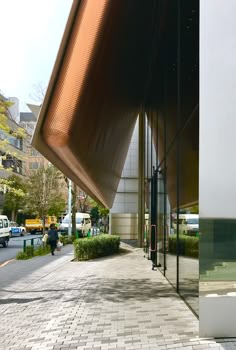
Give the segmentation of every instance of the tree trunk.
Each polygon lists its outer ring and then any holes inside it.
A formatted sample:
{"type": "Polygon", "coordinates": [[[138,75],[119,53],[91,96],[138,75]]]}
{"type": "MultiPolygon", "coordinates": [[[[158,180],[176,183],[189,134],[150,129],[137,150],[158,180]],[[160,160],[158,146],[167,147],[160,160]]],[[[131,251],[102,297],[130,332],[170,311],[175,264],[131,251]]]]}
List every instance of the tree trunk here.
{"type": "Polygon", "coordinates": [[[72,200],[72,232],[75,236],[76,234],[76,214],[77,210],[76,205],[77,189],[76,185],[77,184],[73,183],[72,200]]]}
{"type": "Polygon", "coordinates": [[[45,223],[46,219],[45,214],[42,218],[42,232],[43,236],[45,232],[45,223]]]}

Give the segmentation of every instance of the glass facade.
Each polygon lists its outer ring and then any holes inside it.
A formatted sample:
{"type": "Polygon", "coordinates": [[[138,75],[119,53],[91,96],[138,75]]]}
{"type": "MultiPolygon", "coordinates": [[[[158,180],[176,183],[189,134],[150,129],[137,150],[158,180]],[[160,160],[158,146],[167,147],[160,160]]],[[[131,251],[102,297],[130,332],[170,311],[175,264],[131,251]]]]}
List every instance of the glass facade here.
{"type": "Polygon", "coordinates": [[[236,255],[236,219],[201,219],[200,222],[202,235],[201,234],[200,267],[200,280],[204,282],[205,281],[213,282],[220,281],[235,281],[236,255]]]}
{"type": "MultiPolygon", "coordinates": [[[[153,267],[158,267],[165,276],[196,314],[198,314],[198,291],[199,273],[198,250],[199,229],[198,216],[198,203],[185,206],[183,204],[188,191],[191,190],[191,182],[188,177],[189,172],[199,170],[194,168],[187,171],[181,166],[177,166],[178,172],[174,174],[174,179],[172,179],[172,172],[170,164],[174,163],[186,164],[186,152],[182,152],[182,147],[185,147],[185,136],[189,133],[189,129],[195,123],[194,119],[199,117],[196,113],[188,123],[188,127],[183,129],[164,160],[159,162],[159,167],[155,170],[150,182],[150,214],[151,218],[150,237],[150,252],[149,256],[153,262],[153,267]],[[168,188],[171,188],[172,197],[168,193],[168,188]],[[195,219],[188,220],[187,218],[193,216],[195,219]],[[165,165],[162,170],[161,164],[165,165]]],[[[206,261],[207,266],[213,261],[206,261]]],[[[209,230],[212,226],[208,224],[209,230]]]]}
{"type": "Polygon", "coordinates": [[[185,1],[171,1],[165,24],[165,35],[160,47],[158,59],[159,69],[153,79],[159,83],[156,87],[153,83],[148,107],[147,118],[155,133],[152,137],[157,156],[156,160],[151,158],[152,177],[149,181],[151,194],[150,209],[150,252],[149,256],[152,260],[153,267],[159,268],[160,270],[195,313],[198,314],[199,267],[198,254],[199,227],[198,220],[198,189],[199,125],[199,66],[198,62],[199,50],[199,2],[195,0],[185,1]]]}

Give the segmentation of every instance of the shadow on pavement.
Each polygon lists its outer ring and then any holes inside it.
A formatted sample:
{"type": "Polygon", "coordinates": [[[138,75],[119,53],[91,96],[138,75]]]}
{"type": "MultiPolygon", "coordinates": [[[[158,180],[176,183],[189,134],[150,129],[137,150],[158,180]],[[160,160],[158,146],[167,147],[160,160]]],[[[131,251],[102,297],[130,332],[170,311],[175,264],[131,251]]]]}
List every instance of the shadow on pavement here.
{"type": "MultiPolygon", "coordinates": [[[[165,284],[160,283],[154,283],[148,279],[106,279],[92,278],[90,283],[88,286],[88,278],[80,278],[80,281],[77,282],[77,286],[70,288],[50,288],[31,290],[24,289],[24,291],[18,291],[6,289],[1,289],[1,292],[4,292],[17,294],[35,293],[33,294],[41,293],[55,293],[57,298],[61,298],[63,302],[75,302],[75,304],[82,299],[86,303],[98,303],[102,300],[118,303],[129,300],[132,301],[143,301],[152,299],[167,298],[174,298],[179,299],[179,297],[171,287],[165,284]]],[[[52,295],[38,298],[39,299],[51,299],[52,295]]]]}
{"type": "Polygon", "coordinates": [[[0,305],[6,304],[10,304],[14,303],[19,304],[27,303],[37,301],[43,299],[43,297],[38,297],[36,298],[15,298],[1,299],[0,301],[0,305]]]}

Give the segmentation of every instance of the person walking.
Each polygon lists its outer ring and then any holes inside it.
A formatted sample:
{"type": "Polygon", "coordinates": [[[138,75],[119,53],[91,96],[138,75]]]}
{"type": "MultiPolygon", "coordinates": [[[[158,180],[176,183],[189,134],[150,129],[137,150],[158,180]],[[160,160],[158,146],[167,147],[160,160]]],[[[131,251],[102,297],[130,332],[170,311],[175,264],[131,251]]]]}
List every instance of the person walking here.
{"type": "Polygon", "coordinates": [[[56,227],[54,223],[52,223],[51,225],[50,223],[50,228],[48,232],[48,243],[50,246],[51,250],[51,254],[54,255],[54,252],[56,248],[58,240],[59,240],[58,233],[56,229],[56,227]]]}
{"type": "Polygon", "coordinates": [[[48,240],[48,234],[49,233],[45,232],[42,239],[43,247],[44,248],[46,248],[48,240]]]}

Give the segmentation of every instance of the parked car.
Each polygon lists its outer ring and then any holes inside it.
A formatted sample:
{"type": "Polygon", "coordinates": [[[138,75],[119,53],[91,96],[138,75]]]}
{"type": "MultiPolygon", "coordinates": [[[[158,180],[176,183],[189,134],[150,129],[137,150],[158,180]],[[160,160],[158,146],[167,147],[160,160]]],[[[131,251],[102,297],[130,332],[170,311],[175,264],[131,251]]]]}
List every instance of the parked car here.
{"type": "Polygon", "coordinates": [[[7,247],[8,245],[9,240],[10,236],[9,229],[9,222],[8,217],[4,215],[0,215],[0,243],[3,247],[7,247]]]}
{"type": "MultiPolygon", "coordinates": [[[[88,233],[91,229],[91,219],[89,214],[87,213],[83,213],[77,212],[76,215],[76,229],[80,237],[86,237],[88,233]]],[[[69,215],[67,214],[64,218],[62,222],[59,227],[59,231],[63,234],[68,234],[69,219],[69,215]]]]}
{"type": "MultiPolygon", "coordinates": [[[[179,214],[179,232],[182,234],[186,234],[191,236],[195,236],[198,234],[199,230],[199,215],[197,214],[179,214]]],[[[176,233],[177,229],[177,217],[176,214],[173,218],[173,225],[174,233],[176,233]]]]}
{"type": "Polygon", "coordinates": [[[26,233],[26,228],[23,226],[19,226],[16,222],[12,222],[11,220],[9,230],[10,233],[10,237],[15,236],[24,236],[26,233]]]}

